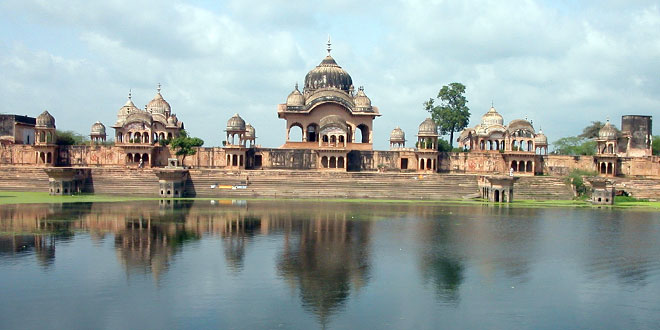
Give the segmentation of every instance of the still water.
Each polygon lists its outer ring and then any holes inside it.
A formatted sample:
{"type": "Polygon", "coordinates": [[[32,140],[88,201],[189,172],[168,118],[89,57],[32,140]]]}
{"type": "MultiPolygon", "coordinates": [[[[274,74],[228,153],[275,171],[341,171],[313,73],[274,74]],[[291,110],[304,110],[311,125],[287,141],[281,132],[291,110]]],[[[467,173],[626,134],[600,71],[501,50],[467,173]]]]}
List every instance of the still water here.
{"type": "Polygon", "coordinates": [[[334,203],[267,201],[208,201],[196,200],[169,205],[157,202],[10,205],[0,206],[0,328],[14,329],[55,328],[161,328],[404,329],[460,328],[485,329],[660,328],[660,214],[652,212],[604,209],[520,208],[415,204],[411,203],[334,203]]]}

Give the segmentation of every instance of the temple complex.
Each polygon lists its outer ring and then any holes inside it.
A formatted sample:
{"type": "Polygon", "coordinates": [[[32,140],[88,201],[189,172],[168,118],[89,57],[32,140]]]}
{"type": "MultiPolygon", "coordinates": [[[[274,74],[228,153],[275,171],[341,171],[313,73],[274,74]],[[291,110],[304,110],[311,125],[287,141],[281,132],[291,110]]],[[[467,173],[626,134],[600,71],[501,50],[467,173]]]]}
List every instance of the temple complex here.
{"type": "MultiPolygon", "coordinates": [[[[263,147],[257,143],[256,129],[237,113],[229,117],[218,147],[199,147],[195,154],[179,161],[168,142],[180,134],[184,126],[163,96],[159,84],[154,98],[142,109],[136,107],[131,91],[124,105],[119,108],[116,122],[110,126],[115,134],[108,133],[104,124],[98,121],[91,125],[89,145],[57,145],[55,118],[46,110],[36,118],[14,115],[1,115],[0,120],[0,164],[8,166],[108,168],[122,170],[171,168],[174,163],[181,168],[230,171],[236,173],[273,170],[306,171],[313,173],[361,172],[384,173],[415,173],[419,175],[441,176],[447,174],[464,175],[471,180],[479,176],[482,184],[481,195],[499,201],[512,199],[512,182],[502,176],[530,177],[539,176],[563,177],[574,169],[596,172],[605,177],[643,177],[660,178],[660,158],[651,154],[652,117],[632,115],[622,117],[621,132],[608,121],[596,139],[597,148],[595,156],[569,156],[548,154],[548,137],[528,119],[514,119],[506,124],[503,117],[492,105],[476,126],[462,130],[456,141],[462,152],[438,152],[438,124],[420,112],[419,125],[413,143],[406,140],[406,133],[398,126],[391,131],[389,138],[389,150],[373,150],[375,121],[382,113],[367,95],[363,86],[355,88],[352,77],[331,55],[331,49],[328,41],[327,55],[305,75],[302,91],[296,83],[282,104],[277,105],[277,117],[286,121],[285,144],[275,148],[263,147]]],[[[195,177],[194,173],[184,179],[188,181],[195,177]]],[[[183,188],[172,190],[182,195],[183,188]]]]}

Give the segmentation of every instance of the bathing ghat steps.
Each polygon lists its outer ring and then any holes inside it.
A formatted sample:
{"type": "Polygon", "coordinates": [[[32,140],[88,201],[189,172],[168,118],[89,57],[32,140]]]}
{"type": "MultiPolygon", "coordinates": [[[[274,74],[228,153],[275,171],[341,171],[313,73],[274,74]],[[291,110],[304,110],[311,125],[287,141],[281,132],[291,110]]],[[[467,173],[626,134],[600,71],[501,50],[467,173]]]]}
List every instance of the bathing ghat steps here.
{"type": "MultiPolygon", "coordinates": [[[[229,198],[265,197],[270,198],[359,198],[382,199],[409,199],[413,200],[428,199],[460,199],[478,192],[477,175],[443,174],[352,172],[327,172],[280,170],[248,171],[239,171],[208,169],[191,169],[186,188],[187,196],[229,198]],[[240,189],[229,189],[236,185],[240,189]]],[[[91,177],[85,190],[100,194],[145,195],[153,196],[157,195],[159,184],[153,169],[117,168],[91,168],[91,177]]],[[[561,177],[521,177],[514,186],[514,199],[532,199],[551,200],[572,198],[572,190],[561,177]]],[[[48,191],[48,178],[42,168],[28,167],[0,167],[0,190],[29,191],[48,191]]],[[[644,181],[644,188],[651,184],[644,181]]],[[[658,184],[660,180],[651,180],[658,184]]]]}

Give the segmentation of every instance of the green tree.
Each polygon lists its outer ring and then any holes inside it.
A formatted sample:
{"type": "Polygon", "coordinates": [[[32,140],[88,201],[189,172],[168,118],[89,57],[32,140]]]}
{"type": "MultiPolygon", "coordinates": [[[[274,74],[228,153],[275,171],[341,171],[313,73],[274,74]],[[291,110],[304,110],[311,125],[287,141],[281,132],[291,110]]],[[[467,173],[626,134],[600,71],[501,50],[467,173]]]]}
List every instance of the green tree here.
{"type": "Polygon", "coordinates": [[[442,138],[438,138],[437,144],[439,153],[440,152],[448,152],[452,151],[452,147],[449,142],[442,138]]]}
{"type": "Polygon", "coordinates": [[[452,83],[442,87],[438,93],[437,97],[440,101],[440,105],[435,105],[435,100],[431,97],[424,105],[425,109],[430,113],[432,118],[439,128],[441,135],[450,134],[449,144],[453,147],[453,136],[454,132],[459,132],[466,128],[469,122],[470,113],[467,105],[468,102],[464,95],[466,87],[460,83],[452,83]]]}
{"type": "Polygon", "coordinates": [[[190,137],[185,130],[182,130],[177,137],[171,140],[170,145],[175,151],[176,156],[183,156],[181,162],[183,164],[186,156],[196,154],[197,147],[201,147],[204,143],[202,139],[195,137],[190,137]]]}
{"type": "Polygon", "coordinates": [[[88,141],[87,137],[69,130],[65,131],[56,130],[56,139],[55,143],[58,145],[80,145],[84,144],[88,141]]]}
{"type": "Polygon", "coordinates": [[[652,154],[660,156],[660,136],[653,136],[652,147],[652,154]]]}
{"type": "Polygon", "coordinates": [[[592,140],[578,137],[564,137],[552,143],[554,147],[553,154],[568,155],[594,155],[596,147],[596,142],[592,140]]]}

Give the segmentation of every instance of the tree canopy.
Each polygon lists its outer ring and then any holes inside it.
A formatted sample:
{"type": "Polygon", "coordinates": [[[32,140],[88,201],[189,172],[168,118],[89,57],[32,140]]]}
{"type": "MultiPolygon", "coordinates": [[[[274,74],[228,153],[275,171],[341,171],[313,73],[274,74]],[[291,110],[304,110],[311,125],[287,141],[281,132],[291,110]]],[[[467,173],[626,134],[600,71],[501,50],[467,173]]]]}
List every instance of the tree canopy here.
{"type": "Polygon", "coordinates": [[[183,156],[181,162],[182,164],[184,161],[186,156],[196,154],[197,147],[201,147],[204,143],[202,139],[195,137],[190,137],[184,129],[179,134],[179,135],[170,141],[170,145],[175,151],[176,156],[183,156]]]}
{"type": "Polygon", "coordinates": [[[565,137],[558,140],[552,143],[554,147],[553,154],[568,155],[594,155],[596,147],[596,142],[590,139],[587,139],[577,136],[575,137],[565,137]]]}
{"type": "Polygon", "coordinates": [[[660,136],[653,136],[652,147],[652,154],[655,155],[660,156],[660,136]]]}
{"type": "Polygon", "coordinates": [[[468,101],[464,95],[466,87],[463,84],[454,82],[448,85],[443,86],[438,93],[437,97],[440,101],[440,105],[435,105],[435,100],[431,98],[423,104],[425,108],[431,115],[431,117],[438,126],[441,135],[450,134],[449,144],[453,147],[453,136],[454,132],[459,132],[466,128],[469,122],[470,113],[467,105],[468,101]]]}
{"type": "MultiPolygon", "coordinates": [[[[586,139],[590,139],[597,138],[599,134],[600,129],[605,125],[605,123],[598,121],[592,121],[591,125],[588,126],[584,128],[582,134],[578,135],[578,137],[586,139]]],[[[615,127],[616,130],[618,135],[620,135],[620,130],[615,127]]]]}
{"type": "Polygon", "coordinates": [[[55,143],[58,145],[80,145],[85,144],[89,140],[87,137],[70,130],[64,131],[56,130],[56,139],[55,143]]]}

